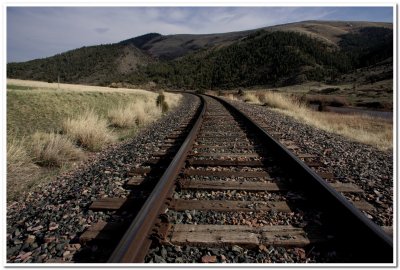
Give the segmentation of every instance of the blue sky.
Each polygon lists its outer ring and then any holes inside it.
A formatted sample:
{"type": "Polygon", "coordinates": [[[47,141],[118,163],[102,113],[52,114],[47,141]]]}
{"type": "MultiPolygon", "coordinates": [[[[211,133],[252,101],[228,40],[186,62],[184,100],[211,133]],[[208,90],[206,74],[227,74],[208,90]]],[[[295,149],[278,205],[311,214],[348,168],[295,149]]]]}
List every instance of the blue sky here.
{"type": "Polygon", "coordinates": [[[195,34],[228,32],[244,30],[292,22],[307,20],[332,20],[392,22],[392,7],[7,7],[7,62],[16,62],[45,57],[84,46],[112,43],[151,32],[157,32],[165,35],[170,34],[190,33],[195,34]]]}

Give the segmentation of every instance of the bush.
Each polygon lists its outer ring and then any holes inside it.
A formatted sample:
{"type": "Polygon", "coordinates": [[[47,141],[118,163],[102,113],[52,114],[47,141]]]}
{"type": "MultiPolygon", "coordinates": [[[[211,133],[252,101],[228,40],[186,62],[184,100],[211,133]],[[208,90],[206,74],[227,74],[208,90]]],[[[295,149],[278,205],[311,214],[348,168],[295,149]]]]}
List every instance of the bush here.
{"type": "Polygon", "coordinates": [[[123,128],[128,128],[132,127],[136,124],[136,120],[137,116],[135,112],[134,104],[128,104],[130,105],[124,107],[121,105],[115,108],[110,110],[108,113],[108,118],[111,124],[116,127],[123,128]]]}
{"type": "Polygon", "coordinates": [[[38,167],[33,164],[32,160],[28,154],[25,147],[22,142],[14,140],[7,142],[7,178],[11,175],[17,172],[29,168],[27,167],[33,168],[38,167]]]}
{"type": "Polygon", "coordinates": [[[254,95],[256,94],[249,93],[245,93],[244,97],[243,95],[243,99],[245,102],[254,103],[260,103],[258,96],[254,95]]]}
{"type": "Polygon", "coordinates": [[[34,160],[36,164],[43,166],[53,166],[60,167],[65,163],[69,161],[79,160],[79,159],[83,158],[83,152],[73,144],[71,140],[67,137],[60,134],[52,133],[45,133],[37,132],[32,135],[31,144],[31,149],[34,160]]]}
{"type": "Polygon", "coordinates": [[[163,92],[160,92],[156,100],[156,105],[159,107],[163,106],[162,105],[165,101],[165,96],[163,92]]]}
{"type": "Polygon", "coordinates": [[[108,129],[107,125],[107,121],[95,114],[93,110],[90,110],[83,113],[83,115],[76,119],[69,118],[63,122],[63,130],[66,134],[80,145],[92,151],[98,151],[102,149],[106,144],[116,141],[115,135],[108,129]]]}
{"type": "Polygon", "coordinates": [[[169,106],[167,102],[164,101],[162,104],[161,109],[162,107],[162,113],[164,113],[168,111],[169,110],[169,106]]]}

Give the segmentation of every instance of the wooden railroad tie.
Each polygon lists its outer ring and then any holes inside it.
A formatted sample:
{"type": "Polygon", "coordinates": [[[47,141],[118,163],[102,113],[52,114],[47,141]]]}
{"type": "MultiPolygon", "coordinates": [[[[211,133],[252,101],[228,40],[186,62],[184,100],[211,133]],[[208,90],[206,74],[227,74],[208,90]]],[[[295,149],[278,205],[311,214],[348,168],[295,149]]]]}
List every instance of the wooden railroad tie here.
{"type": "MultiPolygon", "coordinates": [[[[186,189],[195,189],[218,190],[236,190],[259,191],[286,191],[290,189],[285,183],[263,182],[250,182],[228,181],[216,180],[212,181],[200,180],[192,180],[184,179],[180,180],[181,188],[186,189]]],[[[341,192],[361,193],[364,191],[356,185],[349,183],[345,183],[337,182],[335,183],[330,183],[330,185],[338,191],[341,192]]]]}
{"type": "Polygon", "coordinates": [[[206,176],[227,177],[234,177],[255,178],[264,178],[271,179],[271,178],[268,172],[262,171],[215,171],[209,170],[189,169],[184,169],[184,174],[188,176],[206,176]]]}
{"type": "Polygon", "coordinates": [[[107,241],[105,242],[113,241],[117,241],[122,235],[129,225],[129,223],[122,223],[99,221],[88,228],[79,238],[80,243],[84,243],[92,241],[107,241]]]}
{"type": "MultiPolygon", "coordinates": [[[[286,201],[252,201],[218,200],[194,200],[174,199],[169,208],[178,211],[190,210],[217,211],[225,212],[230,211],[255,212],[265,211],[288,212],[293,212],[286,201]]],[[[364,200],[358,201],[352,201],[355,207],[363,211],[371,211],[375,209],[373,206],[364,200]]]]}
{"type": "Polygon", "coordinates": [[[219,211],[225,212],[228,211],[257,212],[262,211],[269,211],[273,210],[279,212],[291,212],[291,210],[287,203],[283,201],[241,201],[219,200],[190,200],[176,199],[171,202],[170,209],[178,211],[190,210],[219,211]]]}
{"type": "Polygon", "coordinates": [[[189,158],[188,160],[188,164],[194,166],[231,166],[244,167],[242,166],[251,167],[259,167],[264,165],[264,161],[262,160],[230,160],[210,159],[197,159],[189,158]]]}
{"type": "Polygon", "coordinates": [[[120,210],[128,208],[132,208],[138,205],[140,205],[144,202],[144,198],[103,198],[95,200],[94,200],[90,206],[89,209],[95,211],[102,211],[106,210],[111,211],[116,210],[120,210]]]}
{"type": "Polygon", "coordinates": [[[313,243],[324,242],[332,239],[332,237],[307,231],[301,228],[297,228],[289,225],[253,227],[242,225],[203,225],[181,224],[175,224],[172,229],[167,240],[173,244],[178,245],[209,246],[215,246],[238,245],[250,248],[258,247],[261,245],[288,246],[303,247],[313,243]]]}

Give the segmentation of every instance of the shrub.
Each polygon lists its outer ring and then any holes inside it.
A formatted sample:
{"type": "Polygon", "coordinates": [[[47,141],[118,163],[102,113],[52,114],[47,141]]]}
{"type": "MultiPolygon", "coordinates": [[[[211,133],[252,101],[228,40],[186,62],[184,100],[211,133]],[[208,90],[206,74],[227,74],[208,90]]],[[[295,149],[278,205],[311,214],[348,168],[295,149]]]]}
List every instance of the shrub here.
{"type": "Polygon", "coordinates": [[[167,102],[164,101],[161,106],[162,110],[163,113],[167,112],[169,110],[169,106],[167,102]]]}
{"type": "Polygon", "coordinates": [[[39,172],[39,167],[33,163],[31,158],[26,151],[26,147],[23,141],[18,141],[14,139],[7,142],[7,200],[12,200],[17,198],[19,191],[26,187],[37,175],[39,172]]]}
{"type": "Polygon", "coordinates": [[[95,114],[93,110],[89,110],[81,114],[83,115],[76,119],[70,118],[66,119],[63,123],[63,130],[66,134],[80,145],[92,151],[99,151],[107,144],[115,141],[116,139],[115,135],[108,129],[107,125],[107,121],[95,114]]]}
{"type": "Polygon", "coordinates": [[[32,155],[36,164],[44,166],[53,166],[60,167],[65,163],[69,161],[79,160],[79,159],[83,158],[83,152],[73,144],[71,140],[67,137],[60,134],[53,133],[47,133],[37,132],[32,135],[30,149],[31,147],[32,155]]]}
{"type": "Polygon", "coordinates": [[[177,107],[182,97],[182,95],[178,94],[171,94],[167,93],[166,95],[165,93],[165,100],[168,105],[169,109],[171,109],[177,107]]]}
{"type": "Polygon", "coordinates": [[[254,103],[260,103],[259,99],[258,98],[255,94],[247,93],[245,93],[243,97],[243,99],[245,102],[254,103]]]}
{"type": "Polygon", "coordinates": [[[116,127],[125,128],[133,127],[136,123],[136,119],[137,117],[135,113],[134,106],[134,104],[128,104],[130,105],[123,107],[125,106],[120,105],[116,108],[112,109],[108,112],[108,118],[111,124],[116,127]]]}
{"type": "Polygon", "coordinates": [[[339,96],[333,96],[317,95],[313,95],[311,96],[307,96],[307,101],[311,104],[316,104],[324,106],[333,106],[338,107],[347,106],[348,104],[348,102],[345,97],[339,96]]]}
{"type": "Polygon", "coordinates": [[[7,177],[14,174],[19,171],[30,168],[32,169],[36,168],[26,150],[26,148],[22,142],[15,140],[15,139],[8,142],[7,143],[7,177]]]}
{"type": "Polygon", "coordinates": [[[156,105],[160,107],[162,106],[162,105],[165,101],[165,96],[163,92],[161,91],[158,96],[156,100],[156,105]]]}

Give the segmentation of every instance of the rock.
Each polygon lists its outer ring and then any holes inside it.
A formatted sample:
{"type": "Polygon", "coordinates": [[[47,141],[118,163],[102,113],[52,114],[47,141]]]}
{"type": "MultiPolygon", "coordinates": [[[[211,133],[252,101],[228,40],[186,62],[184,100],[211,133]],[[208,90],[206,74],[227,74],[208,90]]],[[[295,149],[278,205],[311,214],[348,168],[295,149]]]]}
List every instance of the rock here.
{"type": "Polygon", "coordinates": [[[68,257],[71,253],[71,252],[67,250],[67,252],[66,250],[63,254],[63,258],[64,258],[68,257]]]}
{"type": "Polygon", "coordinates": [[[167,249],[166,251],[165,247],[162,247],[161,251],[161,255],[163,258],[167,258],[167,253],[168,255],[167,249]]]}
{"type": "Polygon", "coordinates": [[[174,262],[177,263],[184,263],[183,258],[181,257],[177,257],[174,262]]]}
{"type": "Polygon", "coordinates": [[[235,245],[233,246],[232,247],[232,251],[236,252],[237,253],[241,253],[243,250],[244,249],[236,245],[235,245]]]}
{"type": "Polygon", "coordinates": [[[259,245],[260,252],[261,251],[267,252],[266,251],[268,250],[266,246],[264,245],[259,245]]]}
{"type": "Polygon", "coordinates": [[[32,253],[33,252],[27,252],[19,256],[22,261],[23,261],[31,257],[32,253]]]}
{"type": "Polygon", "coordinates": [[[80,249],[81,248],[81,244],[77,243],[75,244],[69,244],[67,245],[66,250],[71,251],[75,251],[80,249]]]}
{"type": "Polygon", "coordinates": [[[25,243],[31,244],[35,242],[36,236],[32,235],[28,235],[28,236],[25,241],[25,243]]]}
{"type": "Polygon", "coordinates": [[[161,256],[155,255],[154,256],[154,262],[157,263],[166,263],[166,261],[161,256]]]}
{"type": "Polygon", "coordinates": [[[56,230],[59,226],[59,224],[52,222],[51,224],[50,222],[49,229],[47,230],[52,231],[56,230]]]}
{"type": "Polygon", "coordinates": [[[207,256],[204,256],[201,258],[201,262],[204,263],[213,263],[217,262],[217,257],[215,256],[211,256],[205,255],[207,256]]]}
{"type": "Polygon", "coordinates": [[[294,250],[297,255],[298,256],[302,259],[305,259],[306,257],[306,253],[304,249],[300,248],[294,248],[294,250]]]}
{"type": "Polygon", "coordinates": [[[220,257],[222,262],[226,262],[226,256],[222,255],[220,257]]]}
{"type": "Polygon", "coordinates": [[[56,239],[57,238],[53,236],[49,236],[44,238],[44,242],[47,243],[54,242],[56,239]]]}
{"type": "Polygon", "coordinates": [[[57,244],[55,248],[56,248],[57,251],[61,251],[64,250],[64,244],[59,243],[61,244],[57,244]]]}

